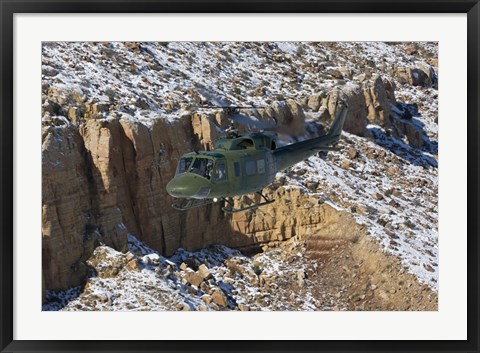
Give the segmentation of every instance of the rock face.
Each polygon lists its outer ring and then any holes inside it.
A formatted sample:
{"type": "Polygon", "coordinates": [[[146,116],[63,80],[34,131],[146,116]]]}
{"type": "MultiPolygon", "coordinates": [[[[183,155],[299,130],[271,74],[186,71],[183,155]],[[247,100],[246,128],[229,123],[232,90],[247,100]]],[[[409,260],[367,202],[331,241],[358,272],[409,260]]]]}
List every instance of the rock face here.
{"type": "Polygon", "coordinates": [[[65,289],[77,284],[85,276],[87,268],[84,262],[88,259],[94,247],[93,240],[90,236],[95,234],[94,229],[89,228],[89,224],[94,224],[94,215],[87,212],[92,209],[86,163],[84,163],[85,150],[82,139],[74,127],[66,125],[59,128],[50,128],[43,141],[42,150],[42,248],[43,280],[47,289],[65,289]],[[79,208],[85,212],[78,212],[79,208]]]}

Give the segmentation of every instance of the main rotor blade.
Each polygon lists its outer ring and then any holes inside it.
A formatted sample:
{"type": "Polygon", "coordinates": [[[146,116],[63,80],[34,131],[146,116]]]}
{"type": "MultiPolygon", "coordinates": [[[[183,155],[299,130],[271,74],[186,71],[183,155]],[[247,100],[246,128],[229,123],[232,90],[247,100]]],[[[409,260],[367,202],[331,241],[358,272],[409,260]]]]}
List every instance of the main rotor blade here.
{"type": "Polygon", "coordinates": [[[230,116],[229,117],[233,122],[248,126],[249,127],[259,129],[273,129],[277,127],[276,124],[272,123],[265,122],[260,120],[255,117],[244,115],[246,114],[237,113],[230,116]]]}
{"type": "Polygon", "coordinates": [[[220,107],[227,107],[231,104],[228,101],[220,97],[216,96],[212,93],[208,91],[205,87],[197,87],[197,89],[202,96],[213,103],[213,107],[217,106],[217,108],[220,107]]]}

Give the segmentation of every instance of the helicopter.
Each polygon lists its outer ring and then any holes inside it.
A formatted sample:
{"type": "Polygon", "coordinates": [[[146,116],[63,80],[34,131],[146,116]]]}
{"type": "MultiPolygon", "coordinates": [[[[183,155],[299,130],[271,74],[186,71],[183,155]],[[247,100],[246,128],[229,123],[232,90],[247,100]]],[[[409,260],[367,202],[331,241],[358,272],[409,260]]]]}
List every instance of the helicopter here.
{"type": "MultiPolygon", "coordinates": [[[[235,132],[217,140],[212,151],[192,151],[180,156],[174,178],[167,184],[166,189],[169,195],[180,200],[180,202],[172,204],[173,208],[183,211],[221,201],[225,201],[231,208],[223,207],[222,211],[226,213],[234,213],[253,209],[273,203],[275,199],[269,199],[260,191],[274,181],[276,173],[296,164],[316,153],[323,151],[337,151],[341,149],[335,146],[339,140],[348,111],[348,107],[344,102],[340,102],[336,116],[327,134],[322,136],[279,147],[276,144],[276,133],[272,131],[253,132],[241,135],[235,132]],[[259,194],[264,201],[249,206],[236,209],[228,198],[252,193],[259,194]]],[[[238,107],[225,107],[229,113],[238,112],[238,107]]]]}

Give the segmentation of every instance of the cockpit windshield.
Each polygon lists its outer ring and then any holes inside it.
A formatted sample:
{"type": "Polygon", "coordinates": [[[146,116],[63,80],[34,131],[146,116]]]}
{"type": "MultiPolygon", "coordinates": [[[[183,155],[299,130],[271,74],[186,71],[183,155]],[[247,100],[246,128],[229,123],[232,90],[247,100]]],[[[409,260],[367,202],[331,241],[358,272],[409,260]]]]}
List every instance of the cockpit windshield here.
{"type": "Polygon", "coordinates": [[[208,158],[201,156],[197,156],[195,157],[185,157],[180,159],[178,165],[176,175],[181,174],[187,172],[194,173],[206,178],[210,179],[214,164],[214,159],[208,158]]]}
{"type": "Polygon", "coordinates": [[[193,157],[187,157],[185,158],[181,158],[179,161],[177,168],[177,175],[180,174],[187,172],[193,160],[193,157]]]}
{"type": "Polygon", "coordinates": [[[178,165],[176,175],[181,174],[187,172],[196,174],[201,176],[207,179],[222,180],[226,180],[227,175],[226,172],[226,164],[224,160],[218,160],[214,169],[215,159],[210,158],[203,156],[196,156],[194,157],[185,157],[180,159],[178,165]]]}
{"type": "Polygon", "coordinates": [[[197,174],[207,179],[212,179],[218,181],[227,180],[227,171],[226,164],[225,160],[221,159],[211,158],[206,157],[197,155],[197,156],[179,158],[177,170],[177,175],[187,172],[197,174]]]}
{"type": "Polygon", "coordinates": [[[213,159],[202,157],[197,156],[192,164],[190,169],[189,170],[190,173],[194,173],[199,175],[208,179],[210,180],[212,168],[213,170],[214,161],[213,159]]]}

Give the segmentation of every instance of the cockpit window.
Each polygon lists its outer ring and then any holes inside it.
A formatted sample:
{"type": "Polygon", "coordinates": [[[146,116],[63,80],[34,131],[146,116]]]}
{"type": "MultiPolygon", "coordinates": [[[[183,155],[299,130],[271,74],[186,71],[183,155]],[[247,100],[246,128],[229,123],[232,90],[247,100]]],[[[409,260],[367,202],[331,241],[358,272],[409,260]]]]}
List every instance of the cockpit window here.
{"type": "Polygon", "coordinates": [[[177,171],[177,175],[187,172],[196,174],[208,179],[214,178],[216,180],[222,180],[226,179],[226,170],[225,161],[221,161],[217,163],[217,166],[214,171],[214,167],[215,159],[209,158],[202,156],[198,156],[194,157],[185,157],[180,159],[178,164],[177,171]]]}
{"type": "Polygon", "coordinates": [[[193,160],[193,158],[192,157],[188,157],[186,158],[181,158],[179,161],[176,174],[181,174],[186,172],[190,166],[190,165],[193,160]]]}
{"type": "Polygon", "coordinates": [[[214,163],[213,159],[201,157],[196,157],[189,171],[190,173],[194,173],[199,175],[208,179],[210,179],[214,163]]]}

